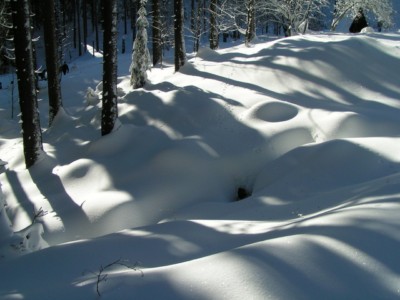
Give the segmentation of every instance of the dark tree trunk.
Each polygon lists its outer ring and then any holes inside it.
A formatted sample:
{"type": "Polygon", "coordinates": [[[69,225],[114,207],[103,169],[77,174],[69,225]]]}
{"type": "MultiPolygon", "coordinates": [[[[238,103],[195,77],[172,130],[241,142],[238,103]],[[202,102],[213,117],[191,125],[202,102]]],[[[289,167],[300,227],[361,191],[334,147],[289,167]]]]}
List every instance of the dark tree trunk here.
{"type": "Polygon", "coordinates": [[[76,0],[74,0],[73,5],[73,37],[74,49],[78,48],[77,47],[77,21],[76,14],[77,16],[76,9],[76,0]]]}
{"type": "MultiPolygon", "coordinates": [[[[63,29],[64,27],[64,22],[63,18],[61,14],[64,14],[62,0],[55,0],[54,4],[55,8],[55,34],[57,41],[57,45],[56,43],[58,55],[57,60],[58,58],[58,66],[62,65],[61,64],[64,60],[64,40],[66,36],[64,33],[65,29],[63,29]]],[[[61,78],[59,75],[58,79],[60,80],[61,78]]]]}
{"type": "Polygon", "coordinates": [[[174,25],[175,47],[175,51],[174,53],[175,57],[174,62],[175,60],[175,71],[179,71],[180,67],[184,65],[185,61],[185,51],[183,35],[183,19],[184,21],[183,12],[183,1],[181,0],[174,0],[174,12],[175,16],[174,25]]]}
{"type": "Polygon", "coordinates": [[[192,33],[195,31],[195,17],[196,13],[195,4],[195,0],[191,0],[191,12],[190,25],[190,29],[192,33]]]}
{"type": "Polygon", "coordinates": [[[103,58],[103,87],[102,110],[101,132],[103,136],[112,132],[118,115],[117,100],[117,0],[107,0],[102,2],[102,9],[104,29],[104,36],[103,49],[104,53],[103,58]]]}
{"type": "Polygon", "coordinates": [[[219,46],[219,35],[217,25],[217,0],[211,0],[210,5],[210,35],[209,39],[210,43],[210,48],[213,49],[217,49],[219,46]]]}
{"type": "Polygon", "coordinates": [[[128,34],[127,33],[127,29],[128,25],[127,27],[128,13],[128,7],[127,0],[124,0],[123,4],[124,6],[124,35],[128,34]]]}
{"type": "Polygon", "coordinates": [[[203,32],[207,32],[207,25],[209,21],[207,17],[207,0],[203,0],[203,32]]]}
{"type": "Polygon", "coordinates": [[[161,32],[160,11],[159,0],[152,0],[152,8],[153,18],[152,29],[153,58],[153,63],[154,67],[158,62],[160,62],[162,58],[162,53],[161,32]]]}
{"type": "Polygon", "coordinates": [[[88,28],[87,11],[87,0],[83,0],[82,2],[83,12],[83,42],[84,46],[83,50],[85,54],[87,50],[87,44],[88,28]]]}
{"type": "Polygon", "coordinates": [[[90,1],[91,5],[90,4],[91,8],[91,22],[92,32],[95,32],[95,15],[97,12],[95,8],[96,6],[97,0],[92,0],[90,1]]]}
{"type": "Polygon", "coordinates": [[[202,24],[201,23],[201,17],[202,5],[200,1],[201,0],[198,0],[197,6],[197,10],[195,24],[194,43],[194,52],[198,52],[200,46],[201,28],[202,24]]]}
{"type": "Polygon", "coordinates": [[[79,56],[83,55],[82,54],[81,39],[81,19],[80,4],[80,0],[75,0],[76,10],[77,29],[78,40],[78,44],[77,42],[79,56]]]}
{"type": "Polygon", "coordinates": [[[43,7],[47,12],[44,16],[44,35],[45,45],[46,59],[46,63],[48,78],[49,111],[49,125],[51,125],[62,104],[61,99],[61,93],[60,84],[58,79],[59,73],[59,57],[57,41],[56,32],[55,9],[54,0],[42,0],[43,7]]]}
{"type": "Polygon", "coordinates": [[[66,7],[65,0],[60,0],[60,10],[62,13],[62,23],[61,29],[63,38],[64,36],[65,38],[67,34],[66,31],[66,7]]]}
{"type": "Polygon", "coordinates": [[[21,114],[21,123],[24,149],[25,163],[27,168],[33,166],[38,159],[41,151],[43,150],[40,122],[38,109],[33,60],[30,16],[29,1],[26,0],[11,1],[12,9],[12,14],[14,35],[15,59],[18,83],[19,99],[21,114]]]}
{"type": "Polygon", "coordinates": [[[98,11],[98,7],[97,0],[93,0],[92,5],[93,5],[92,10],[92,15],[94,28],[95,34],[95,47],[97,52],[101,51],[100,50],[99,36],[98,21],[97,15],[98,11]]]}

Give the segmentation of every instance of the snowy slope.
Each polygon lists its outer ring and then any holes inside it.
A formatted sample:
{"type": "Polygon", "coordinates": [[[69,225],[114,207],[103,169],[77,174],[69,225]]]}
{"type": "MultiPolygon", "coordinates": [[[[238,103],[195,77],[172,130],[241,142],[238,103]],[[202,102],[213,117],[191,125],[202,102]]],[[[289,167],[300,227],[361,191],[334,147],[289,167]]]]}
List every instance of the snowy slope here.
{"type": "MultiPolygon", "coordinates": [[[[100,137],[100,95],[101,58],[83,57],[63,80],[64,111],[58,115],[54,126],[44,132],[45,157],[28,172],[24,168],[17,121],[9,118],[9,90],[1,90],[0,158],[8,162],[8,171],[0,175],[5,200],[14,231],[24,229],[32,223],[32,211],[44,211],[38,222],[43,225],[43,238],[50,246],[42,250],[12,258],[3,253],[0,262],[3,278],[0,283],[0,299],[93,299],[100,293],[102,299],[344,299],[397,299],[400,293],[399,232],[400,132],[398,71],[400,67],[399,35],[395,33],[362,35],[330,34],[301,36],[257,43],[251,48],[240,45],[216,51],[204,48],[177,73],[168,64],[149,73],[149,82],[144,89],[131,91],[127,71],[131,55],[121,55],[119,63],[119,128],[109,136],[100,137]],[[253,195],[241,201],[236,201],[238,187],[245,187],[253,195]],[[119,263],[100,272],[101,268],[119,259],[119,263]],[[87,97],[88,87],[94,91],[87,97]]],[[[46,87],[41,92],[42,119],[46,121],[46,87]]]]}

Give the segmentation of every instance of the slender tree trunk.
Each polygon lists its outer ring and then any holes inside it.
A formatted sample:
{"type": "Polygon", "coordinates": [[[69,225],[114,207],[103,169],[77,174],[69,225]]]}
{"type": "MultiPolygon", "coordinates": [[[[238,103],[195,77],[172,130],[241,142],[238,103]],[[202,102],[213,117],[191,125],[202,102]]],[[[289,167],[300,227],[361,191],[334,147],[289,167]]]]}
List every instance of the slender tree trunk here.
{"type": "Polygon", "coordinates": [[[210,43],[210,48],[213,49],[217,49],[219,46],[219,35],[217,25],[217,0],[211,0],[210,5],[210,35],[209,39],[210,43]]]}
{"type": "Polygon", "coordinates": [[[152,0],[152,7],[153,19],[152,28],[153,60],[153,66],[154,66],[159,62],[161,61],[162,55],[161,31],[160,12],[159,0],[152,0]]]}
{"type": "Polygon", "coordinates": [[[87,5],[87,0],[83,0],[82,2],[83,10],[83,43],[84,45],[83,50],[85,54],[87,50],[87,42],[88,30],[87,5]]]}
{"type": "Polygon", "coordinates": [[[60,10],[62,13],[62,36],[65,37],[66,37],[67,33],[66,32],[66,9],[65,0],[60,0],[60,10]]]}
{"type": "Polygon", "coordinates": [[[44,38],[45,42],[46,62],[48,78],[49,111],[49,125],[51,125],[60,108],[62,105],[60,84],[58,79],[59,73],[59,59],[56,33],[55,10],[54,0],[42,0],[43,8],[48,12],[44,14],[44,38]]]}
{"type": "Polygon", "coordinates": [[[245,44],[248,46],[255,37],[255,10],[254,6],[255,4],[254,0],[248,0],[247,7],[247,27],[246,31],[245,44]]]}
{"type": "Polygon", "coordinates": [[[192,33],[195,31],[195,14],[196,16],[195,7],[195,0],[191,0],[191,12],[190,25],[190,29],[192,33]]]}
{"type": "Polygon", "coordinates": [[[100,50],[99,34],[98,21],[97,15],[98,11],[98,7],[97,0],[94,0],[93,3],[93,16],[92,16],[94,20],[93,21],[95,33],[95,43],[96,51],[99,52],[100,50]]]}
{"type": "Polygon", "coordinates": [[[117,0],[107,0],[102,2],[102,10],[104,26],[104,34],[103,49],[104,53],[103,58],[103,88],[102,111],[101,132],[103,136],[112,132],[118,115],[117,100],[117,0]]]}
{"type": "MultiPolygon", "coordinates": [[[[64,30],[64,25],[62,19],[61,13],[64,13],[62,3],[64,2],[61,0],[55,0],[55,4],[54,2],[55,8],[55,33],[57,41],[57,46],[58,58],[57,56],[58,62],[58,66],[61,66],[61,64],[64,60],[64,41],[65,37],[64,30]]],[[[61,76],[59,71],[58,73],[58,77],[59,81],[61,80],[61,76]]]]}
{"type": "Polygon", "coordinates": [[[15,59],[17,73],[19,97],[21,116],[21,122],[25,161],[26,167],[29,168],[34,165],[43,149],[40,122],[38,108],[33,61],[30,15],[29,2],[28,0],[11,1],[12,9],[12,14],[14,33],[15,59]]]}
{"type": "Polygon", "coordinates": [[[198,52],[200,44],[201,30],[201,25],[202,27],[201,20],[201,16],[202,6],[200,0],[198,0],[197,7],[196,19],[195,24],[194,44],[194,52],[198,52]]]}
{"type": "Polygon", "coordinates": [[[203,0],[203,32],[207,32],[207,25],[209,21],[207,17],[207,0],[203,0]]]}
{"type": "Polygon", "coordinates": [[[136,0],[131,0],[131,23],[132,37],[132,41],[134,41],[136,36],[136,27],[137,9],[137,4],[136,0]]]}
{"type": "Polygon", "coordinates": [[[185,51],[183,33],[183,22],[184,18],[183,13],[183,0],[174,0],[174,10],[175,18],[174,25],[175,47],[175,71],[179,71],[180,67],[184,65],[185,61],[185,51]]]}
{"type": "Polygon", "coordinates": [[[123,4],[124,6],[124,35],[128,34],[127,33],[127,25],[128,13],[128,9],[127,0],[124,0],[123,4]]]}
{"type": "Polygon", "coordinates": [[[81,38],[81,17],[80,4],[80,0],[75,0],[76,8],[76,12],[77,26],[78,44],[78,51],[80,57],[82,55],[81,38]]]}
{"type": "Polygon", "coordinates": [[[91,8],[91,22],[92,32],[95,32],[95,15],[96,13],[95,6],[97,2],[97,0],[91,0],[91,6],[90,4],[91,8]]]}
{"type": "Polygon", "coordinates": [[[74,0],[73,5],[73,37],[74,49],[78,48],[77,47],[77,21],[76,14],[77,16],[76,9],[76,0],[74,0]]]}

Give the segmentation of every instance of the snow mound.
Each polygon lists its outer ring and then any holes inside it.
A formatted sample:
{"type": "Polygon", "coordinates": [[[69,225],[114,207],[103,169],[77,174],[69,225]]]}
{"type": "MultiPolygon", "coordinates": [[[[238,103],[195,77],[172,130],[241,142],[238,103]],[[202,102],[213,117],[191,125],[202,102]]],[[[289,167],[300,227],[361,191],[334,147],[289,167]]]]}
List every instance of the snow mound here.
{"type": "Polygon", "coordinates": [[[375,32],[374,28],[367,26],[369,27],[364,27],[361,31],[360,33],[373,33],[375,32]]]}

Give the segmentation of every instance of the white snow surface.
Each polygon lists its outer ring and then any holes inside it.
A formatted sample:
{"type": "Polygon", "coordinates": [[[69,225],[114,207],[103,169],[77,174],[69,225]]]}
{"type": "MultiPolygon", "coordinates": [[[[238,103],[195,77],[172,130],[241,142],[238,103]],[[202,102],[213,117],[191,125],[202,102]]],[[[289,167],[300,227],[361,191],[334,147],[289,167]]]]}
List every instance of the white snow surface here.
{"type": "Polygon", "coordinates": [[[11,238],[0,239],[1,259],[0,299],[337,299],[400,299],[400,80],[400,33],[371,33],[365,34],[315,34],[274,40],[260,39],[251,47],[232,44],[218,51],[202,48],[177,74],[167,60],[162,68],[153,68],[148,74],[149,83],[142,89],[134,90],[129,86],[131,53],[119,55],[119,119],[114,132],[102,138],[100,133],[101,91],[101,56],[92,57],[88,54],[75,61],[70,73],[62,79],[64,109],[58,114],[52,128],[47,128],[47,87],[42,81],[39,102],[42,120],[44,152],[40,161],[29,170],[25,169],[15,98],[13,120],[11,116],[11,88],[8,77],[2,77],[4,89],[0,90],[0,159],[8,163],[0,178],[8,217],[16,234],[34,226],[39,226],[33,244],[28,250],[9,256],[11,238]],[[239,186],[251,192],[251,196],[235,202],[239,186]],[[42,211],[32,226],[33,215],[42,211]]]}

